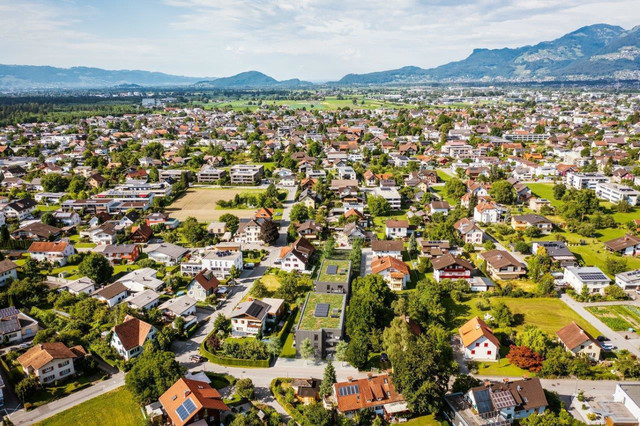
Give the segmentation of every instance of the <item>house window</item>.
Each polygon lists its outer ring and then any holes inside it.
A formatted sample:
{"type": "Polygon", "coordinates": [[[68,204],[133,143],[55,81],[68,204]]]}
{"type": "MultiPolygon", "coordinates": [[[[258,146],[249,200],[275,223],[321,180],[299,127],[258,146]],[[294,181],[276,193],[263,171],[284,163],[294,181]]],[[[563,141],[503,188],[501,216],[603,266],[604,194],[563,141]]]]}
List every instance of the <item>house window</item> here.
{"type": "Polygon", "coordinates": [[[484,343],[484,347],[488,347],[488,343],[484,343]]]}
{"type": "Polygon", "coordinates": [[[471,353],[473,356],[475,354],[475,350],[472,350],[471,353]]]}
{"type": "Polygon", "coordinates": [[[475,347],[479,347],[480,345],[480,343],[476,343],[475,346],[475,347]]]}
{"type": "Polygon", "coordinates": [[[487,351],[487,355],[491,355],[492,353],[492,351],[487,351]]]}
{"type": "Polygon", "coordinates": [[[44,382],[48,382],[54,379],[55,379],[55,375],[49,375],[51,376],[44,377],[43,380],[44,382]]]}

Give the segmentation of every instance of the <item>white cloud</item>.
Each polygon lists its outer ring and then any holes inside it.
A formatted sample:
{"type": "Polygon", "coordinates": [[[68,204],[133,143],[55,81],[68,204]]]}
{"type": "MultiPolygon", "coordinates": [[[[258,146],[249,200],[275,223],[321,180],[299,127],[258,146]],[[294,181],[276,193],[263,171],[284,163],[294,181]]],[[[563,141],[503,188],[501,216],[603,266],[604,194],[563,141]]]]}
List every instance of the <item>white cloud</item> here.
{"type": "Polygon", "coordinates": [[[640,23],[640,11],[635,0],[362,0],[166,0],[163,4],[146,6],[167,9],[166,22],[154,22],[141,13],[138,31],[109,31],[110,19],[99,20],[100,31],[85,24],[89,15],[94,18],[111,7],[109,1],[89,7],[82,3],[38,2],[18,3],[0,0],[0,49],[3,53],[2,62],[62,65],[87,65],[108,68],[137,68],[200,76],[224,76],[251,69],[259,70],[278,78],[333,79],[350,72],[366,72],[412,65],[429,67],[464,58],[475,48],[513,47],[556,38],[581,26],[602,22],[630,27],[640,23]],[[162,27],[161,36],[145,36],[143,29],[162,27]]]}

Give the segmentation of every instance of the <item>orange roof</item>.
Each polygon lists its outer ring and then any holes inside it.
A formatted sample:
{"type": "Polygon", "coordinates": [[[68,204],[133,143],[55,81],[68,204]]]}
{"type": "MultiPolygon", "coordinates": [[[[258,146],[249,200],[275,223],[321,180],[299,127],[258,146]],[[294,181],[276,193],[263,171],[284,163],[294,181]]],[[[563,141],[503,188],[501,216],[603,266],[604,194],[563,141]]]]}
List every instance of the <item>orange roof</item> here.
{"type": "Polygon", "coordinates": [[[127,315],[122,323],[117,325],[113,328],[114,332],[120,340],[125,350],[129,351],[134,348],[143,345],[152,327],[151,325],[134,317],[127,315]]]}
{"type": "Polygon", "coordinates": [[[386,404],[396,402],[400,402],[404,401],[402,395],[397,392],[392,382],[391,378],[387,373],[382,375],[339,383],[334,383],[334,393],[336,397],[338,405],[338,410],[343,413],[386,404]],[[345,391],[341,391],[342,388],[349,388],[345,391]]]}
{"type": "Polygon", "coordinates": [[[78,356],[62,342],[56,342],[52,343],[44,343],[36,345],[31,348],[17,359],[23,368],[33,367],[36,371],[55,359],[60,359],[75,358],[78,356]]]}
{"type": "Polygon", "coordinates": [[[500,343],[486,323],[483,320],[476,316],[470,320],[459,329],[459,334],[465,347],[469,347],[474,342],[478,340],[479,338],[484,337],[493,343],[498,347],[500,347],[500,343]]]}
{"type": "Polygon", "coordinates": [[[404,275],[409,275],[409,266],[405,263],[391,256],[385,256],[376,258],[371,262],[372,273],[377,274],[382,271],[389,269],[391,269],[401,273],[404,275]]]}
{"type": "Polygon", "coordinates": [[[228,411],[229,407],[222,401],[222,397],[217,390],[213,388],[207,383],[195,380],[181,378],[168,389],[164,394],[160,396],[159,400],[174,426],[182,426],[190,422],[193,417],[203,409],[208,409],[222,411],[228,411]],[[178,410],[188,399],[196,408],[186,413],[186,417],[182,419],[178,414],[178,410]]]}
{"type": "Polygon", "coordinates": [[[30,252],[62,252],[68,247],[69,243],[62,241],[58,241],[56,242],[33,242],[30,246],[28,250],[30,252]]]}

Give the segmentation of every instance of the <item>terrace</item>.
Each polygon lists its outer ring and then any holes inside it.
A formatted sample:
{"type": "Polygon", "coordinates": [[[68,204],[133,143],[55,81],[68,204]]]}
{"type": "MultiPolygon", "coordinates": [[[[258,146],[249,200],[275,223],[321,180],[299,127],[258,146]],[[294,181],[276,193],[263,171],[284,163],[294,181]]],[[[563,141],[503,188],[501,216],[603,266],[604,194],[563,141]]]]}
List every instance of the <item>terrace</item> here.
{"type": "Polygon", "coordinates": [[[317,293],[311,292],[308,296],[307,300],[304,306],[298,326],[298,330],[309,330],[332,329],[336,329],[340,328],[341,322],[344,312],[344,304],[345,296],[341,294],[317,293]]]}

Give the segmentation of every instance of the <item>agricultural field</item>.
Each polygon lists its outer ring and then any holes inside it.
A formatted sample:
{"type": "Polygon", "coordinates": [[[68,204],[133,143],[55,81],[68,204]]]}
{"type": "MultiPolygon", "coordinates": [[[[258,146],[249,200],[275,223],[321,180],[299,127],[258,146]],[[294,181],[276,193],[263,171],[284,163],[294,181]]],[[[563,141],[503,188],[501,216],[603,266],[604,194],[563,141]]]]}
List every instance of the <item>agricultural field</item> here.
{"type": "Polygon", "coordinates": [[[140,407],[136,404],[131,393],[123,387],[99,396],[53,416],[39,423],[38,426],[65,426],[74,424],[91,425],[104,425],[127,426],[144,425],[145,423],[140,407]]]}
{"type": "MultiPolygon", "coordinates": [[[[237,194],[241,194],[254,191],[240,188],[190,188],[183,196],[178,199],[169,207],[165,210],[172,216],[182,221],[191,216],[196,218],[199,222],[210,222],[218,220],[224,213],[230,213],[240,218],[249,218],[253,216],[255,209],[218,209],[217,201],[222,200],[231,200],[237,194]]],[[[259,193],[262,190],[254,190],[259,193]]]]}
{"type": "Polygon", "coordinates": [[[241,100],[225,101],[215,103],[203,104],[208,109],[230,107],[235,110],[243,110],[248,109],[255,112],[259,107],[276,106],[286,106],[291,109],[322,110],[334,110],[345,107],[363,109],[392,108],[410,108],[412,105],[398,103],[380,100],[364,98],[360,95],[357,99],[357,106],[353,102],[353,98],[338,99],[335,97],[328,97],[323,100],[263,100],[260,106],[257,105],[258,101],[241,100]],[[361,103],[364,99],[364,104],[361,103]]]}
{"type": "Polygon", "coordinates": [[[640,308],[632,305],[611,305],[607,306],[590,306],[585,308],[614,331],[625,331],[631,328],[636,330],[640,330],[640,308]]]}

